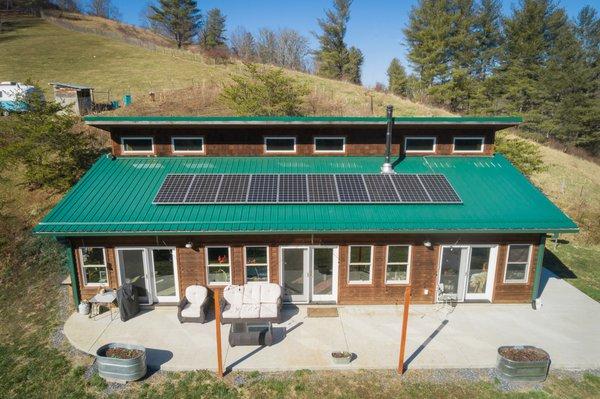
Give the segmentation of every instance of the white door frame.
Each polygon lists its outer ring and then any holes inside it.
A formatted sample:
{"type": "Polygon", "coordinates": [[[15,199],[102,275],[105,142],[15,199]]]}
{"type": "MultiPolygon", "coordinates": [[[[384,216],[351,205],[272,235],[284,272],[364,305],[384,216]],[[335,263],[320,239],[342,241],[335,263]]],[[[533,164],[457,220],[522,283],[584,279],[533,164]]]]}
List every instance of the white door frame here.
{"type": "Polygon", "coordinates": [[[319,302],[333,302],[337,303],[338,276],[339,262],[339,246],[333,245],[316,245],[310,247],[310,265],[309,270],[310,274],[309,278],[310,284],[309,300],[319,302]],[[332,249],[332,293],[329,295],[320,295],[314,294],[314,254],[315,249],[322,249],[332,249]]]}
{"type": "Polygon", "coordinates": [[[145,247],[138,246],[134,247],[114,247],[117,265],[119,286],[123,284],[123,266],[120,260],[119,251],[128,250],[141,250],[143,253],[144,271],[146,284],[146,290],[148,294],[147,300],[147,304],[151,304],[155,302],[162,303],[177,303],[180,297],[179,288],[179,284],[176,247],[168,246],[153,246],[145,247]],[[152,250],[156,249],[171,250],[173,254],[174,282],[175,286],[176,296],[175,298],[171,297],[159,296],[157,295],[154,271],[154,264],[152,254],[152,250]]]}
{"type": "Polygon", "coordinates": [[[308,303],[310,298],[309,287],[310,247],[308,246],[280,246],[279,251],[279,261],[280,269],[279,271],[281,286],[284,291],[284,301],[285,299],[285,292],[284,269],[283,255],[285,250],[290,249],[300,249],[304,250],[303,255],[303,288],[304,290],[301,298],[294,299],[290,297],[289,303],[308,303]]]}
{"type": "Polygon", "coordinates": [[[339,252],[339,246],[335,245],[300,245],[296,246],[279,246],[279,276],[281,285],[285,290],[283,254],[285,249],[304,249],[304,265],[303,272],[304,294],[305,298],[298,300],[292,300],[287,302],[292,303],[306,304],[312,301],[333,302],[337,303],[338,291],[339,252]],[[332,295],[314,295],[314,248],[329,248],[333,249],[333,264],[332,287],[332,295]]]}
{"type": "Polygon", "coordinates": [[[148,258],[149,270],[151,275],[152,293],[154,300],[159,303],[178,303],[180,298],[179,287],[178,269],[177,258],[177,252],[176,247],[166,246],[154,246],[152,247],[147,247],[147,254],[148,258]],[[160,296],[157,294],[154,264],[154,260],[152,254],[152,250],[171,250],[173,259],[174,278],[175,292],[175,296],[160,296]]]}
{"type": "Polygon", "coordinates": [[[439,251],[439,259],[437,271],[436,288],[436,302],[440,302],[440,292],[438,288],[441,280],[441,271],[443,259],[443,252],[445,248],[466,248],[465,256],[466,260],[461,258],[461,267],[459,271],[459,277],[457,294],[458,296],[457,301],[461,302],[473,300],[486,300],[491,302],[493,294],[498,251],[498,244],[463,244],[459,245],[441,245],[439,251]],[[486,289],[485,293],[479,294],[468,294],[468,278],[470,267],[472,248],[490,248],[490,256],[488,264],[488,271],[486,283],[486,289]]]}

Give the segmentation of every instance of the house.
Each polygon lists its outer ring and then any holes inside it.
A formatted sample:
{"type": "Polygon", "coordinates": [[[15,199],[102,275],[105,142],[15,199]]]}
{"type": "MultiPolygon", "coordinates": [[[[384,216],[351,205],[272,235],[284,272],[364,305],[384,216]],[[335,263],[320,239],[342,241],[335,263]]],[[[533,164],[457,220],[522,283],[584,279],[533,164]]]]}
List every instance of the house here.
{"type": "Polygon", "coordinates": [[[145,304],[176,303],[188,285],[199,284],[211,287],[266,281],[282,284],[288,303],[391,304],[401,302],[406,285],[411,284],[414,303],[483,301],[497,303],[530,302],[537,294],[546,235],[577,232],[577,226],[503,156],[494,152],[495,132],[521,123],[520,117],[390,117],[386,117],[134,117],[88,116],[85,123],[110,132],[113,153],[102,157],[35,228],[35,233],[58,237],[66,245],[76,299],[92,297],[101,286],[117,287],[127,279],[141,288],[145,304]]]}
{"type": "Polygon", "coordinates": [[[77,115],[86,115],[92,110],[93,104],[93,88],[91,87],[73,84],[54,82],[48,83],[53,86],[53,89],[55,101],[64,107],[69,108],[77,115]]]}

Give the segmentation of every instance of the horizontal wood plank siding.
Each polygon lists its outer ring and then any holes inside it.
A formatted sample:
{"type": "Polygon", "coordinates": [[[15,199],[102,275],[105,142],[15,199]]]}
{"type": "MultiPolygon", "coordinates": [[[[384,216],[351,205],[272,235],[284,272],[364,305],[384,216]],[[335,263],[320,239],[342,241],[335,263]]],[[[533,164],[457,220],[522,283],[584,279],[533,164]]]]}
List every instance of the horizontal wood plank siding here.
{"type": "Polygon", "coordinates": [[[535,272],[539,234],[521,235],[421,235],[390,234],[386,235],[315,235],[206,236],[184,237],[94,237],[71,240],[75,251],[79,284],[83,299],[90,299],[100,288],[82,286],[81,265],[78,248],[82,246],[102,246],[106,248],[108,267],[109,287],[118,288],[118,276],[115,247],[176,246],[180,294],[184,294],[186,287],[196,284],[206,285],[205,246],[210,245],[223,245],[231,247],[232,280],[234,284],[243,284],[245,279],[244,264],[244,245],[269,245],[269,273],[271,282],[280,283],[280,247],[288,245],[335,245],[339,247],[338,290],[338,304],[393,304],[402,302],[405,286],[385,284],[386,245],[412,245],[410,272],[410,282],[412,286],[412,298],[415,303],[434,303],[441,245],[492,244],[499,244],[493,295],[493,303],[521,303],[530,301],[535,272]],[[523,284],[503,284],[508,243],[528,243],[533,245],[528,282],[523,284]],[[368,284],[348,284],[348,246],[353,244],[366,244],[374,246],[372,273],[372,282],[368,284]],[[431,249],[422,244],[426,239],[434,243],[431,249]],[[193,249],[184,248],[190,240],[193,244],[193,249]]]}

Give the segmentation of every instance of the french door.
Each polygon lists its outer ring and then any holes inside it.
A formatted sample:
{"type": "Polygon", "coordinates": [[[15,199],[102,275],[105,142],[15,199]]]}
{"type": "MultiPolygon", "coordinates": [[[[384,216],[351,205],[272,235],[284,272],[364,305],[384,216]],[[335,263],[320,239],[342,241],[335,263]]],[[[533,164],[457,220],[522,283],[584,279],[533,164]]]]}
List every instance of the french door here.
{"type": "Polygon", "coordinates": [[[465,245],[463,246],[441,246],[441,252],[438,279],[438,301],[459,301],[484,300],[491,301],[494,281],[497,253],[497,245],[465,245]]]}
{"type": "Polygon", "coordinates": [[[337,302],[338,246],[301,246],[299,247],[281,247],[281,279],[284,290],[284,300],[288,302],[300,303],[317,302],[337,302]]]}
{"type": "Polygon", "coordinates": [[[120,283],[129,282],[138,288],[140,303],[149,304],[156,302],[178,302],[179,296],[175,248],[165,247],[154,247],[132,248],[116,248],[120,283]]]}

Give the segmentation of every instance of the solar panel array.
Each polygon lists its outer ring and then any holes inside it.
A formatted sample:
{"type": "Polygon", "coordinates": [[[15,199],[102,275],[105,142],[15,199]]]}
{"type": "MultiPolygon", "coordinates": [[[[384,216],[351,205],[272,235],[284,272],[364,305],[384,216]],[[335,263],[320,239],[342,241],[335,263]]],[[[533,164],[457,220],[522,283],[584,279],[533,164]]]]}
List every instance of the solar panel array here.
{"type": "Polygon", "coordinates": [[[168,174],[153,201],[156,204],[194,204],[217,203],[223,204],[300,203],[443,203],[449,204],[462,203],[461,199],[444,175],[437,174],[221,174],[168,174]]]}

